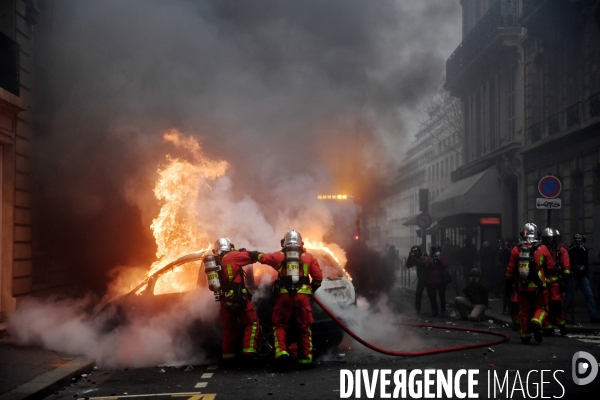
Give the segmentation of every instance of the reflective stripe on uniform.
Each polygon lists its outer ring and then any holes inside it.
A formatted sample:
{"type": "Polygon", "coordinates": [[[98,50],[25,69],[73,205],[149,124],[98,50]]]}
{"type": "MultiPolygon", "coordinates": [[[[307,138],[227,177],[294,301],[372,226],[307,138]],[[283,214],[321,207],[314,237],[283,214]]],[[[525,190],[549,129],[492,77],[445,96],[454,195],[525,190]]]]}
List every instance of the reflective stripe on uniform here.
{"type": "Polygon", "coordinates": [[[531,322],[534,323],[535,323],[540,326],[542,325],[542,321],[544,318],[546,314],[546,312],[545,311],[541,311],[540,316],[537,318],[531,318],[531,322]]]}
{"type": "MultiPolygon", "coordinates": [[[[312,295],[312,290],[310,287],[310,285],[302,285],[302,286],[296,293],[311,295],[312,295]]],[[[289,293],[287,289],[284,288],[286,287],[282,287],[280,290],[280,294],[285,294],[289,293]]]]}
{"type": "Polygon", "coordinates": [[[222,358],[225,359],[233,358],[235,357],[235,353],[231,353],[233,354],[223,354],[222,358]]]}
{"type": "Polygon", "coordinates": [[[289,357],[289,353],[285,350],[281,349],[280,346],[277,335],[277,327],[273,326],[273,332],[275,348],[275,358],[278,358],[284,355],[288,355],[289,357]]]}
{"type": "Polygon", "coordinates": [[[232,268],[231,264],[227,264],[227,269],[229,281],[233,282],[234,277],[233,276],[232,268]]]}
{"type": "Polygon", "coordinates": [[[308,339],[309,337],[309,347],[308,354],[310,356],[306,359],[302,359],[298,358],[297,362],[303,364],[307,363],[311,363],[312,361],[312,352],[313,348],[312,341],[312,330],[310,326],[310,324],[307,328],[309,333],[308,339]]]}
{"type": "Polygon", "coordinates": [[[252,323],[252,329],[249,342],[248,347],[243,349],[244,354],[245,353],[249,353],[250,352],[254,353],[256,352],[255,347],[256,334],[258,326],[258,321],[257,323],[256,321],[252,323]]]}

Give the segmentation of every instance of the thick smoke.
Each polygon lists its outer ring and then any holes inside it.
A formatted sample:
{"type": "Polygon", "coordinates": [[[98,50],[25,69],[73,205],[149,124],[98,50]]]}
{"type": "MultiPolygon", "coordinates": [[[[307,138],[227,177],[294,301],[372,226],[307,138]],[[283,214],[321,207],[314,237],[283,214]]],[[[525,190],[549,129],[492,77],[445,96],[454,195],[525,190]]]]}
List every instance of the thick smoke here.
{"type": "Polygon", "coordinates": [[[77,299],[26,299],[19,309],[9,316],[9,331],[12,339],[24,344],[34,344],[58,351],[87,356],[95,360],[98,364],[113,367],[143,367],[161,365],[195,365],[214,360],[215,353],[207,354],[208,342],[219,344],[219,336],[217,320],[218,308],[214,303],[212,293],[207,290],[199,290],[188,293],[176,302],[171,302],[171,307],[166,310],[151,309],[152,303],[141,308],[141,303],[136,303],[138,310],[147,312],[129,313],[127,320],[120,320],[118,326],[114,321],[118,316],[113,308],[101,313],[89,312],[98,301],[92,297],[77,299]]]}
{"type": "MultiPolygon", "coordinates": [[[[126,1],[79,1],[41,2],[43,18],[37,29],[39,41],[36,110],[36,252],[75,267],[76,283],[102,292],[107,270],[117,265],[142,265],[154,260],[155,246],[148,227],[157,210],[142,210],[130,195],[134,185],[137,199],[145,192],[150,204],[157,165],[164,159],[165,147],[159,133],[172,128],[197,136],[210,156],[230,162],[232,194],[238,200],[251,196],[269,219],[283,213],[311,187],[311,194],[342,192],[376,196],[395,162],[401,158],[403,146],[415,126],[414,111],[422,101],[439,87],[446,59],[460,39],[459,3],[445,0],[418,2],[336,0],[332,1],[208,1],[198,2],[126,1]]],[[[287,228],[275,225],[279,237],[287,228]]],[[[341,226],[339,236],[348,233],[341,226]]],[[[238,226],[247,226],[241,217],[238,226]]]]}
{"type": "MultiPolygon", "coordinates": [[[[228,174],[211,183],[210,193],[197,204],[202,224],[210,235],[232,237],[237,245],[273,252],[284,231],[295,228],[311,239],[344,244],[354,233],[355,216],[381,197],[417,125],[415,116],[418,105],[440,87],[446,60],[460,40],[459,1],[433,0],[416,2],[339,0],[325,1],[231,1],[227,0],[166,2],[157,0],[49,1],[41,2],[41,17],[36,29],[36,59],[34,169],[34,246],[37,271],[57,264],[69,269],[75,285],[104,295],[111,278],[135,283],[137,273],[156,260],[156,245],[149,227],[161,207],[151,192],[166,154],[179,157],[178,149],[163,141],[162,133],[174,129],[198,139],[209,158],[229,162],[228,174]],[[329,204],[315,200],[319,194],[347,193],[362,197],[360,204],[329,204]]],[[[157,363],[187,360],[195,345],[170,326],[184,325],[188,318],[214,318],[217,307],[204,298],[179,304],[174,312],[135,321],[127,328],[107,334],[77,312],[93,303],[93,297],[83,301],[28,303],[10,318],[13,335],[23,341],[41,343],[50,348],[87,354],[109,365],[153,365],[157,363]],[[129,347],[136,337],[145,337],[138,347],[129,347]]]]}

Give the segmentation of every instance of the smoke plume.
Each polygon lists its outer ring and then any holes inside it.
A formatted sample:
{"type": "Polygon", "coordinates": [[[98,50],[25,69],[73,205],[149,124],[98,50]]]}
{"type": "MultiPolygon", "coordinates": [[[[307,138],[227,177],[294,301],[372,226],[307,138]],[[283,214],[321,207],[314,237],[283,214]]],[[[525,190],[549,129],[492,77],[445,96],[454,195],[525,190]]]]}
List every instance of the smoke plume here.
{"type": "MultiPolygon", "coordinates": [[[[67,0],[42,2],[42,18],[37,30],[39,41],[36,90],[35,196],[36,252],[70,266],[77,284],[100,292],[106,289],[106,271],[117,265],[141,265],[154,261],[156,248],[148,226],[160,207],[150,193],[157,176],[157,167],[170,150],[160,134],[172,128],[197,137],[211,158],[226,160],[231,166],[229,174],[230,195],[239,205],[234,211],[240,218],[227,228],[236,232],[249,229],[244,206],[259,207],[279,236],[289,228],[277,225],[277,215],[297,213],[295,221],[322,217],[322,212],[305,215],[295,207],[309,193],[348,193],[376,199],[403,153],[403,147],[416,125],[414,114],[419,104],[439,87],[447,58],[460,40],[458,1],[435,0],[422,2],[336,0],[332,1],[239,1],[167,2],[146,0],[96,2],[67,0]]],[[[348,217],[329,215],[328,221],[352,224],[348,217]]],[[[350,228],[338,226],[334,236],[352,235],[350,228]]]]}

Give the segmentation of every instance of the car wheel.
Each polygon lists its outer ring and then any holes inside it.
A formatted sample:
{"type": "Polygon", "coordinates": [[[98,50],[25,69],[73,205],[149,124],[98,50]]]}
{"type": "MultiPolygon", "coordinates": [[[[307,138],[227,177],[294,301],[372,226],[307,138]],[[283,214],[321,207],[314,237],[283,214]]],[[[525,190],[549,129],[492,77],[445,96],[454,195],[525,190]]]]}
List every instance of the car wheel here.
{"type": "Polygon", "coordinates": [[[257,354],[262,357],[269,356],[273,351],[274,340],[273,335],[273,331],[271,327],[265,324],[260,324],[260,330],[258,342],[257,354]]]}

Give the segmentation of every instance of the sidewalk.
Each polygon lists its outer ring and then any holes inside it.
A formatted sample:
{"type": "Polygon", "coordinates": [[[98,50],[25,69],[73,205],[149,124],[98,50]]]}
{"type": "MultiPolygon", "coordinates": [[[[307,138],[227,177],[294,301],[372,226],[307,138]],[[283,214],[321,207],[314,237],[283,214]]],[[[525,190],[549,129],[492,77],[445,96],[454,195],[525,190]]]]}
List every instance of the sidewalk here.
{"type": "MultiPolygon", "coordinates": [[[[600,332],[600,323],[590,323],[588,311],[586,307],[575,307],[575,324],[571,323],[571,312],[566,313],[566,326],[569,333],[584,333],[591,334],[600,332]]],[[[512,325],[512,321],[510,315],[506,315],[502,314],[502,299],[490,299],[490,309],[486,310],[484,319],[490,319],[497,323],[512,325]]],[[[454,310],[454,299],[456,292],[451,289],[446,291],[446,296],[447,308],[454,310]]],[[[414,287],[406,286],[402,286],[401,289],[410,292],[414,295],[415,291],[414,287]]],[[[423,295],[423,304],[426,308],[429,301],[425,292],[423,295]]],[[[449,315],[450,311],[446,314],[449,315]]]]}
{"type": "Polygon", "coordinates": [[[0,323],[0,400],[25,399],[41,399],[64,387],[71,382],[71,379],[92,370],[94,364],[93,360],[83,357],[75,357],[71,355],[45,350],[36,346],[22,346],[12,342],[6,330],[6,323],[0,323]]]}

